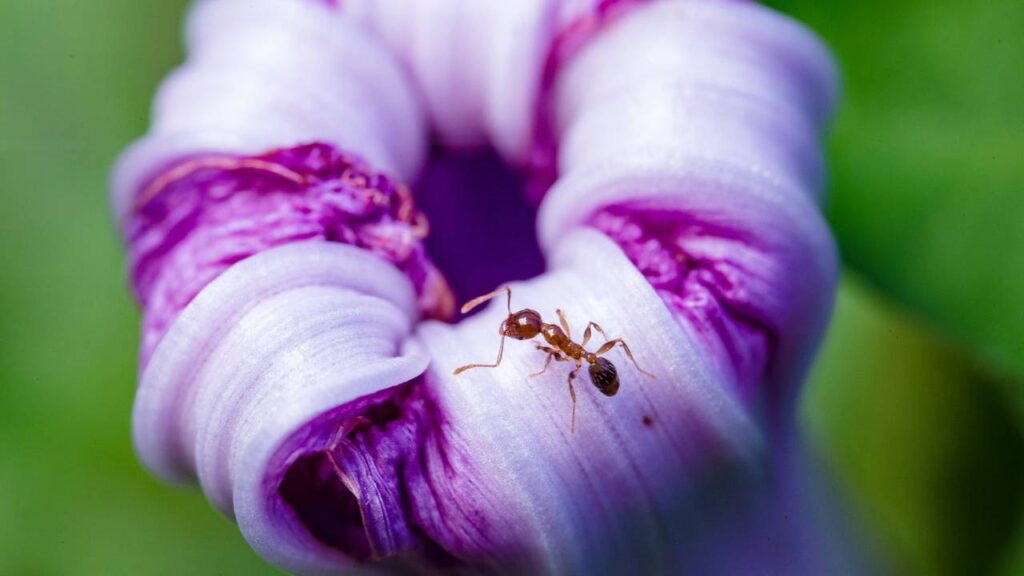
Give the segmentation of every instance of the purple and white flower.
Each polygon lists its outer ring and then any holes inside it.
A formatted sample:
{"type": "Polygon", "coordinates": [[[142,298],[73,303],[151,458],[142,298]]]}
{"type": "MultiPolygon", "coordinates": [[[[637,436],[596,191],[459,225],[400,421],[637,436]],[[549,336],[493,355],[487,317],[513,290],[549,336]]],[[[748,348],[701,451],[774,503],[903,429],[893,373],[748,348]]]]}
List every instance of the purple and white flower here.
{"type": "Polygon", "coordinates": [[[835,70],[825,47],[799,24],[753,3],[720,1],[395,0],[202,0],[188,19],[188,61],[160,87],[150,133],[125,152],[114,174],[112,199],[131,254],[132,282],[145,311],[134,434],[139,456],[154,473],[172,482],[199,482],[209,501],[234,519],[254,549],[273,564],[301,573],[337,573],[354,569],[572,573],[833,573],[851,568],[813,500],[794,425],[794,399],[828,319],[837,273],[834,243],[819,211],[824,172],[820,141],[836,99],[835,70]],[[529,172],[540,203],[536,228],[549,268],[539,277],[513,285],[515,305],[550,316],[563,307],[575,332],[595,319],[611,337],[623,337],[655,380],[646,379],[613,351],[623,386],[610,399],[579,381],[577,433],[570,433],[566,372],[555,367],[531,380],[545,358],[529,343],[507,346],[501,367],[452,375],[456,366],[494,358],[504,302],[453,325],[454,296],[422,243],[428,229],[407,187],[427,163],[429,135],[450,148],[493,146],[509,164],[529,172]]]}

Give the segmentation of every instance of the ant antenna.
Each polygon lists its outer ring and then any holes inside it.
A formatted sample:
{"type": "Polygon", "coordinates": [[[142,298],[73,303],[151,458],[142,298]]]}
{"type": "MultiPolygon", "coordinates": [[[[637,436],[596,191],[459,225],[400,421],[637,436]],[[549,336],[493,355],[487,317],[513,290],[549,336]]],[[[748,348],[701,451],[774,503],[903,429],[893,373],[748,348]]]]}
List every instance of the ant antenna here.
{"type": "MultiPolygon", "coordinates": [[[[461,311],[463,314],[467,313],[483,303],[499,295],[504,291],[507,295],[507,303],[508,313],[511,318],[511,289],[507,286],[503,286],[488,294],[476,298],[468,302],[462,306],[461,311]]],[[[493,368],[498,366],[502,360],[504,344],[506,334],[502,331],[499,347],[498,355],[494,364],[472,364],[460,367],[455,370],[453,374],[457,375],[471,368],[482,367],[493,368]]]]}
{"type": "Polygon", "coordinates": [[[509,315],[511,315],[511,289],[507,286],[503,286],[490,293],[477,297],[464,304],[461,309],[461,313],[465,314],[482,304],[500,295],[501,292],[507,292],[507,306],[509,315]]]}

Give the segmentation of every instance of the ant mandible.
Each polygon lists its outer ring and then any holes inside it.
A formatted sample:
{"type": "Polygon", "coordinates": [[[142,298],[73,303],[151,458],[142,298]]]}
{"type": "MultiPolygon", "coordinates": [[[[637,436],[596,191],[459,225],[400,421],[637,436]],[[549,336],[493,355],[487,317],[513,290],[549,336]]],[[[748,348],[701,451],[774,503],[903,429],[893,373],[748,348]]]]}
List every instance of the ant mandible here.
{"type": "Polygon", "coordinates": [[[638,371],[651,378],[655,376],[639,367],[629,348],[621,338],[609,340],[603,329],[596,322],[590,321],[585,329],[582,342],[578,344],[571,340],[569,327],[562,309],[555,310],[561,326],[545,323],[539,313],[531,309],[524,309],[513,313],[511,309],[511,290],[507,285],[487,294],[476,298],[466,303],[461,310],[464,315],[481,304],[505,292],[507,296],[508,315],[498,328],[501,337],[497,359],[494,364],[471,364],[460,367],[453,372],[457,375],[469,369],[478,367],[495,368],[501,363],[505,337],[521,340],[529,340],[541,334],[550,346],[536,345],[537,349],[547,354],[544,366],[539,372],[533,373],[529,377],[539,376],[547,370],[552,360],[574,362],[577,366],[568,374],[568,386],[572,404],[571,431],[575,430],[576,397],[573,382],[585,360],[589,365],[588,370],[592,383],[600,392],[609,397],[616,395],[620,384],[616,368],[612,362],[602,356],[617,345],[621,346],[638,371]],[[584,348],[590,340],[593,327],[607,340],[596,352],[589,352],[584,348]]]}

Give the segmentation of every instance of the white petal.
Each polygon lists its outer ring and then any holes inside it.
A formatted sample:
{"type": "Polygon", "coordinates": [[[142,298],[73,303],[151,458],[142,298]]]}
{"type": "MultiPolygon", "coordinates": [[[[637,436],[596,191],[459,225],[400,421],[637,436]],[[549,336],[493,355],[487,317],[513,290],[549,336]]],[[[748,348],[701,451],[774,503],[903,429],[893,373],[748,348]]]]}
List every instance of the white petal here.
{"type": "Polygon", "coordinates": [[[162,84],[155,103],[152,131],[123,154],[112,177],[113,204],[119,219],[126,214],[139,187],[158,170],[181,157],[213,152],[248,154],[315,141],[324,141],[362,157],[376,167],[409,182],[419,172],[426,146],[424,118],[413,91],[395,58],[362,26],[350,17],[311,2],[284,0],[206,0],[197,4],[188,22],[189,60],[162,84]]]}

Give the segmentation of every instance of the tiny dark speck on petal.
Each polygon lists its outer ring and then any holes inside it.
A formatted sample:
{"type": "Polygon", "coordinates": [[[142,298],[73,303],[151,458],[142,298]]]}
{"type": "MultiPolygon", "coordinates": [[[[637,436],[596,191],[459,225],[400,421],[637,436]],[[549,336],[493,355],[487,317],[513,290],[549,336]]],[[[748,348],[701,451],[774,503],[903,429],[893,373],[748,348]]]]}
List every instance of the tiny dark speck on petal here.
{"type": "Polygon", "coordinates": [[[642,421],[643,425],[648,428],[653,426],[653,419],[652,417],[648,415],[644,415],[642,421]]]}

